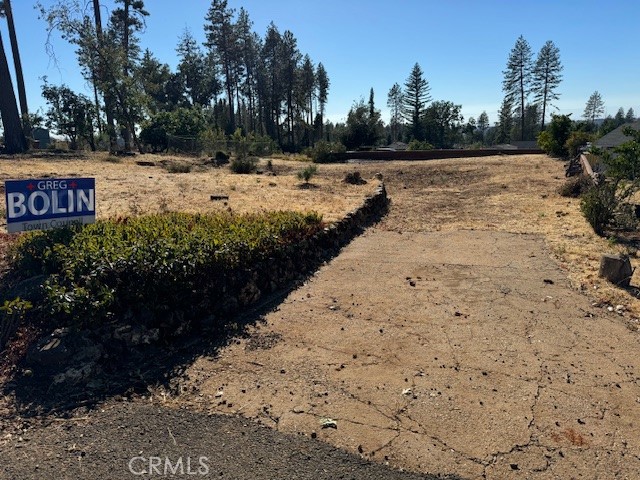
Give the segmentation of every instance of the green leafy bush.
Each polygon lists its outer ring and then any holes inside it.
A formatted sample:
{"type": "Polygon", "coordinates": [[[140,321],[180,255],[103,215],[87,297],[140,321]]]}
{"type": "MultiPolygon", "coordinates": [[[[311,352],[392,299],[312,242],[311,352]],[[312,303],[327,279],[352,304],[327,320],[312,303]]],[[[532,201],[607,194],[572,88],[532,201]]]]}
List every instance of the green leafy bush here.
{"type": "Polygon", "coordinates": [[[268,212],[241,216],[228,214],[203,215],[180,213],[170,213],[98,222],[91,225],[25,234],[16,242],[11,257],[13,271],[25,278],[40,274],[49,276],[44,283],[45,299],[41,311],[59,324],[98,325],[109,319],[142,318],[156,325],[168,316],[178,313],[192,316],[212,311],[222,298],[225,287],[236,272],[243,272],[268,259],[289,255],[292,247],[322,229],[321,217],[314,213],[268,212]]]}
{"type": "Polygon", "coordinates": [[[32,304],[28,301],[23,300],[18,297],[10,301],[6,299],[2,306],[0,306],[0,351],[1,351],[17,330],[21,322],[24,318],[27,312],[32,308],[32,304]]]}
{"type": "Polygon", "coordinates": [[[569,154],[565,145],[568,140],[573,127],[572,122],[569,115],[556,115],[552,114],[552,119],[545,131],[539,133],[537,139],[538,146],[548,154],[552,156],[564,158],[569,154]]]}
{"type": "Polygon", "coordinates": [[[434,148],[433,145],[426,141],[421,141],[413,139],[408,145],[406,150],[415,151],[431,150],[434,148]]]}
{"type": "Polygon", "coordinates": [[[230,164],[231,171],[238,174],[249,174],[255,172],[257,167],[258,159],[255,157],[244,156],[240,156],[233,159],[230,164]]]}
{"type": "Polygon", "coordinates": [[[572,131],[565,143],[565,147],[570,157],[575,157],[580,152],[580,148],[595,140],[595,135],[584,131],[572,131]]]}
{"type": "Polygon", "coordinates": [[[618,201],[616,198],[616,184],[605,182],[590,189],[582,196],[580,208],[583,214],[594,230],[599,235],[603,235],[607,227],[611,222],[614,217],[614,214],[618,206],[618,201]]]}
{"type": "Polygon", "coordinates": [[[329,163],[344,162],[344,155],[346,151],[346,147],[342,143],[336,142],[318,141],[313,148],[309,149],[305,152],[312,160],[315,163],[329,163]]]}

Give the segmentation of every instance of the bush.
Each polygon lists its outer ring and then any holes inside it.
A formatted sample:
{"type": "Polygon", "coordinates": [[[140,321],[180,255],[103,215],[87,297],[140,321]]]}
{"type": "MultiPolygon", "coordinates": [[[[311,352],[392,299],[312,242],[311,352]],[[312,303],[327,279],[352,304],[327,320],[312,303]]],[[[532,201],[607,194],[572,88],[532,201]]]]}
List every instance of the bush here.
{"type": "Polygon", "coordinates": [[[567,179],[565,183],[559,188],[558,192],[561,196],[575,198],[579,197],[593,187],[593,182],[590,176],[582,174],[577,176],[567,179]]]}
{"type": "Polygon", "coordinates": [[[259,262],[290,255],[289,248],[323,229],[321,217],[314,213],[269,212],[242,216],[227,214],[204,215],[180,213],[170,213],[98,222],[94,224],[25,234],[15,243],[11,263],[13,272],[25,278],[39,274],[47,275],[44,285],[45,298],[39,309],[58,325],[97,326],[110,319],[143,318],[147,326],[156,326],[169,316],[177,314],[193,317],[210,313],[220,304],[225,287],[238,272],[250,271],[259,262]]]}
{"type": "Polygon", "coordinates": [[[237,157],[232,160],[230,164],[231,171],[238,174],[249,174],[255,172],[257,167],[258,159],[255,157],[237,157]]]}
{"type": "Polygon", "coordinates": [[[310,179],[317,173],[317,166],[315,165],[309,165],[302,170],[297,173],[297,175],[298,179],[302,180],[306,183],[308,184],[310,179]]]}
{"type": "Polygon", "coordinates": [[[597,234],[602,236],[612,220],[618,205],[618,201],[616,198],[616,185],[612,183],[604,182],[601,185],[591,187],[583,196],[580,207],[583,214],[594,230],[597,234]]]}
{"type": "Polygon", "coordinates": [[[221,151],[216,151],[214,158],[215,158],[216,163],[222,164],[223,163],[228,163],[229,157],[231,157],[227,154],[221,151]]]}
{"type": "Polygon", "coordinates": [[[206,129],[206,120],[201,109],[197,108],[179,108],[170,112],[160,112],[153,116],[147,121],[143,122],[140,137],[141,142],[149,147],[153,153],[166,151],[168,147],[168,135],[181,136],[197,137],[206,129]]]}
{"type": "Polygon", "coordinates": [[[414,151],[432,150],[434,148],[433,145],[426,141],[421,141],[414,139],[408,145],[407,150],[414,151]]]}
{"type": "Polygon", "coordinates": [[[538,133],[537,142],[540,148],[550,155],[563,158],[567,156],[568,152],[565,146],[572,129],[572,121],[568,115],[556,115],[552,114],[552,119],[545,131],[538,133]]]}
{"type": "Polygon", "coordinates": [[[320,141],[315,144],[313,148],[306,150],[306,155],[310,157],[314,163],[332,163],[343,162],[345,158],[346,147],[342,144],[338,142],[332,142],[320,141]]]}
{"type": "Polygon", "coordinates": [[[27,312],[32,308],[32,304],[30,302],[16,298],[10,301],[6,299],[0,309],[0,351],[1,351],[17,330],[20,324],[23,320],[27,312]]]}
{"type": "Polygon", "coordinates": [[[585,146],[586,144],[595,140],[595,135],[587,132],[581,131],[572,131],[565,143],[565,147],[567,151],[569,156],[573,158],[580,152],[580,148],[585,146]]]}

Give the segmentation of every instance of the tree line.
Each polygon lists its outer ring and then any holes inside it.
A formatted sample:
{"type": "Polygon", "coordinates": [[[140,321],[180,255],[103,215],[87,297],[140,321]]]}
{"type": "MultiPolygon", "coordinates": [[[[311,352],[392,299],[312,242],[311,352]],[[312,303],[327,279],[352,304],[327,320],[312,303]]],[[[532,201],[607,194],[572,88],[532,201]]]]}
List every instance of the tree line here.
{"type": "Polygon", "coordinates": [[[365,108],[363,100],[354,103],[344,125],[339,124],[330,130],[336,131],[335,139],[340,140],[349,148],[359,144],[372,145],[379,141],[391,143],[400,140],[408,143],[410,148],[451,148],[455,146],[508,143],[514,140],[535,140],[538,133],[544,129],[549,109],[560,96],[558,89],[562,79],[562,66],[558,49],[552,41],[547,41],[540,50],[535,60],[528,42],[521,35],[510,53],[503,75],[502,89],[505,95],[496,123],[492,126],[487,113],[483,111],[477,118],[470,117],[465,123],[461,111],[463,106],[447,100],[432,100],[430,85],[420,65],[416,62],[404,84],[395,83],[388,92],[387,103],[390,113],[390,122],[383,130],[375,118],[375,110],[371,107],[373,96],[371,91],[369,109],[365,108]],[[368,135],[356,134],[366,130],[368,135]],[[371,112],[367,118],[367,111],[371,112]]]}
{"type": "MultiPolygon", "coordinates": [[[[213,0],[204,18],[205,42],[199,43],[189,29],[185,29],[175,44],[178,63],[174,70],[157,58],[151,50],[141,48],[141,37],[149,14],[142,0],[114,0],[117,5],[103,24],[100,0],[85,2],[60,0],[48,9],[38,3],[41,18],[45,19],[50,33],[57,32],[76,49],[77,60],[84,78],[92,88],[91,98],[71,90],[67,85],[51,85],[44,77],[41,94],[49,106],[44,118],[28,112],[10,0],[0,0],[0,15],[5,16],[9,29],[20,103],[19,112],[0,35],[0,110],[5,132],[6,151],[24,151],[32,127],[43,123],[69,138],[72,148],[106,148],[110,150],[143,148],[159,151],[167,149],[170,137],[219,139],[249,137],[258,142],[270,142],[285,151],[299,151],[321,140],[341,143],[349,149],[374,147],[403,140],[413,149],[502,144],[518,140],[535,140],[546,129],[549,112],[559,98],[563,68],[558,47],[549,39],[534,57],[527,39],[520,35],[508,56],[502,83],[504,98],[493,126],[486,112],[465,120],[461,113],[462,106],[447,100],[433,100],[430,85],[420,65],[416,62],[403,84],[394,83],[385,100],[391,116],[388,123],[383,122],[371,88],[367,102],[362,97],[351,105],[346,122],[334,124],[324,119],[330,83],[326,68],[298,50],[295,34],[288,30],[282,32],[271,22],[263,36],[253,31],[253,24],[246,9],[231,9],[226,0],[213,0]]],[[[586,122],[580,129],[602,134],[635,119],[633,109],[623,110],[596,126],[596,119],[604,113],[604,103],[597,90],[588,100],[583,117],[586,122]]]]}
{"type": "MultiPolygon", "coordinates": [[[[92,0],[90,10],[85,8],[85,2],[61,0],[49,8],[37,3],[41,18],[48,23],[49,33],[57,32],[76,49],[77,60],[83,76],[92,87],[92,98],[73,91],[65,85],[51,85],[44,79],[42,93],[49,106],[45,116],[47,126],[71,138],[73,145],[85,144],[94,149],[102,139],[111,151],[118,149],[118,140],[122,139],[125,150],[142,147],[138,132],[155,142],[161,129],[166,134],[198,135],[194,125],[226,136],[240,131],[242,135],[264,136],[275,140],[282,149],[296,151],[311,144],[323,134],[324,117],[330,84],[329,77],[322,63],[316,63],[299,49],[294,34],[288,30],[282,32],[272,22],[263,37],[253,31],[253,24],[246,9],[236,10],[228,6],[227,0],[213,0],[204,19],[205,42],[201,45],[187,28],[178,40],[176,50],[179,62],[175,71],[157,58],[151,50],[141,48],[141,36],[149,14],[142,0],[114,0],[117,6],[103,23],[100,0],[92,0]]],[[[13,114],[1,109],[7,143],[13,114]]],[[[11,103],[7,90],[3,88],[0,97],[11,103]]],[[[3,65],[4,48],[1,48],[0,69],[3,65]]],[[[44,119],[32,116],[36,123],[44,119]]]]}

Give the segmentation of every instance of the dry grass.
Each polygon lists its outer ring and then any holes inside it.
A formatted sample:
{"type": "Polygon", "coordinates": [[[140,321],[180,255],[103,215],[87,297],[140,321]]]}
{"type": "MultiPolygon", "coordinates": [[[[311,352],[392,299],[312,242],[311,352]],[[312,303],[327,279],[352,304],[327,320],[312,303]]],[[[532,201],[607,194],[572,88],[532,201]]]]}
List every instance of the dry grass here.
{"type": "MultiPolygon", "coordinates": [[[[495,230],[542,235],[561,266],[577,289],[589,291],[595,301],[624,305],[632,314],[640,316],[640,301],[623,290],[617,289],[597,276],[601,254],[625,251],[622,247],[595,235],[580,213],[579,200],[561,197],[556,191],[565,181],[563,164],[544,155],[503,156],[422,162],[390,162],[353,165],[321,165],[312,180],[316,188],[303,189],[295,174],[304,166],[300,157],[279,156],[271,159],[275,176],[267,175],[266,160],[261,160],[259,167],[265,174],[238,175],[230,173],[228,167],[215,168],[198,159],[151,155],[123,158],[115,162],[104,153],[74,158],[5,158],[0,161],[0,179],[54,176],[94,176],[97,184],[97,214],[99,218],[166,211],[206,212],[227,209],[237,212],[280,209],[313,210],[321,213],[326,221],[335,221],[360,204],[365,196],[373,192],[375,181],[362,186],[349,185],[341,182],[347,172],[357,170],[369,181],[378,172],[382,172],[393,204],[391,211],[379,227],[401,231],[427,231],[465,229],[495,230]],[[161,165],[173,162],[191,165],[191,173],[171,173],[161,165]],[[210,195],[229,195],[228,202],[210,200],[210,195]],[[141,160],[155,162],[157,166],[143,167],[134,163],[141,160]]],[[[631,284],[640,285],[640,276],[635,275],[631,284]]]]}
{"type": "Polygon", "coordinates": [[[105,154],[87,155],[82,158],[46,159],[27,157],[0,160],[0,179],[57,176],[87,176],[96,178],[96,201],[98,218],[169,211],[206,212],[229,209],[239,213],[260,210],[313,210],[322,214],[326,221],[334,221],[358,206],[366,195],[373,192],[373,185],[366,185],[361,187],[345,185],[323,174],[323,168],[318,168],[318,174],[312,179],[317,189],[302,189],[296,175],[302,166],[300,162],[277,158],[272,160],[275,176],[267,175],[266,161],[262,160],[258,166],[265,174],[238,175],[230,173],[227,166],[218,168],[206,164],[204,159],[151,155],[121,158],[118,163],[105,154]],[[174,165],[189,166],[192,170],[187,173],[174,173],[174,165]],[[211,195],[226,195],[230,198],[226,202],[210,200],[211,195]],[[155,162],[156,166],[138,166],[135,161],[155,162]]]}

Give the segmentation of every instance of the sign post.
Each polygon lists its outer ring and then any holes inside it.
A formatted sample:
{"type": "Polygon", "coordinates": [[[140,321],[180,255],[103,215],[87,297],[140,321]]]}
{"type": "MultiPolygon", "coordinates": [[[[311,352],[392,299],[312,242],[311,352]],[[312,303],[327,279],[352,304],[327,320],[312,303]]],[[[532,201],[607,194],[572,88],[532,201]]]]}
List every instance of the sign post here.
{"type": "Polygon", "coordinates": [[[5,180],[5,189],[7,220],[7,231],[11,233],[38,230],[44,230],[76,224],[86,224],[95,222],[95,178],[56,179],[46,179],[18,180],[5,180]]]}

